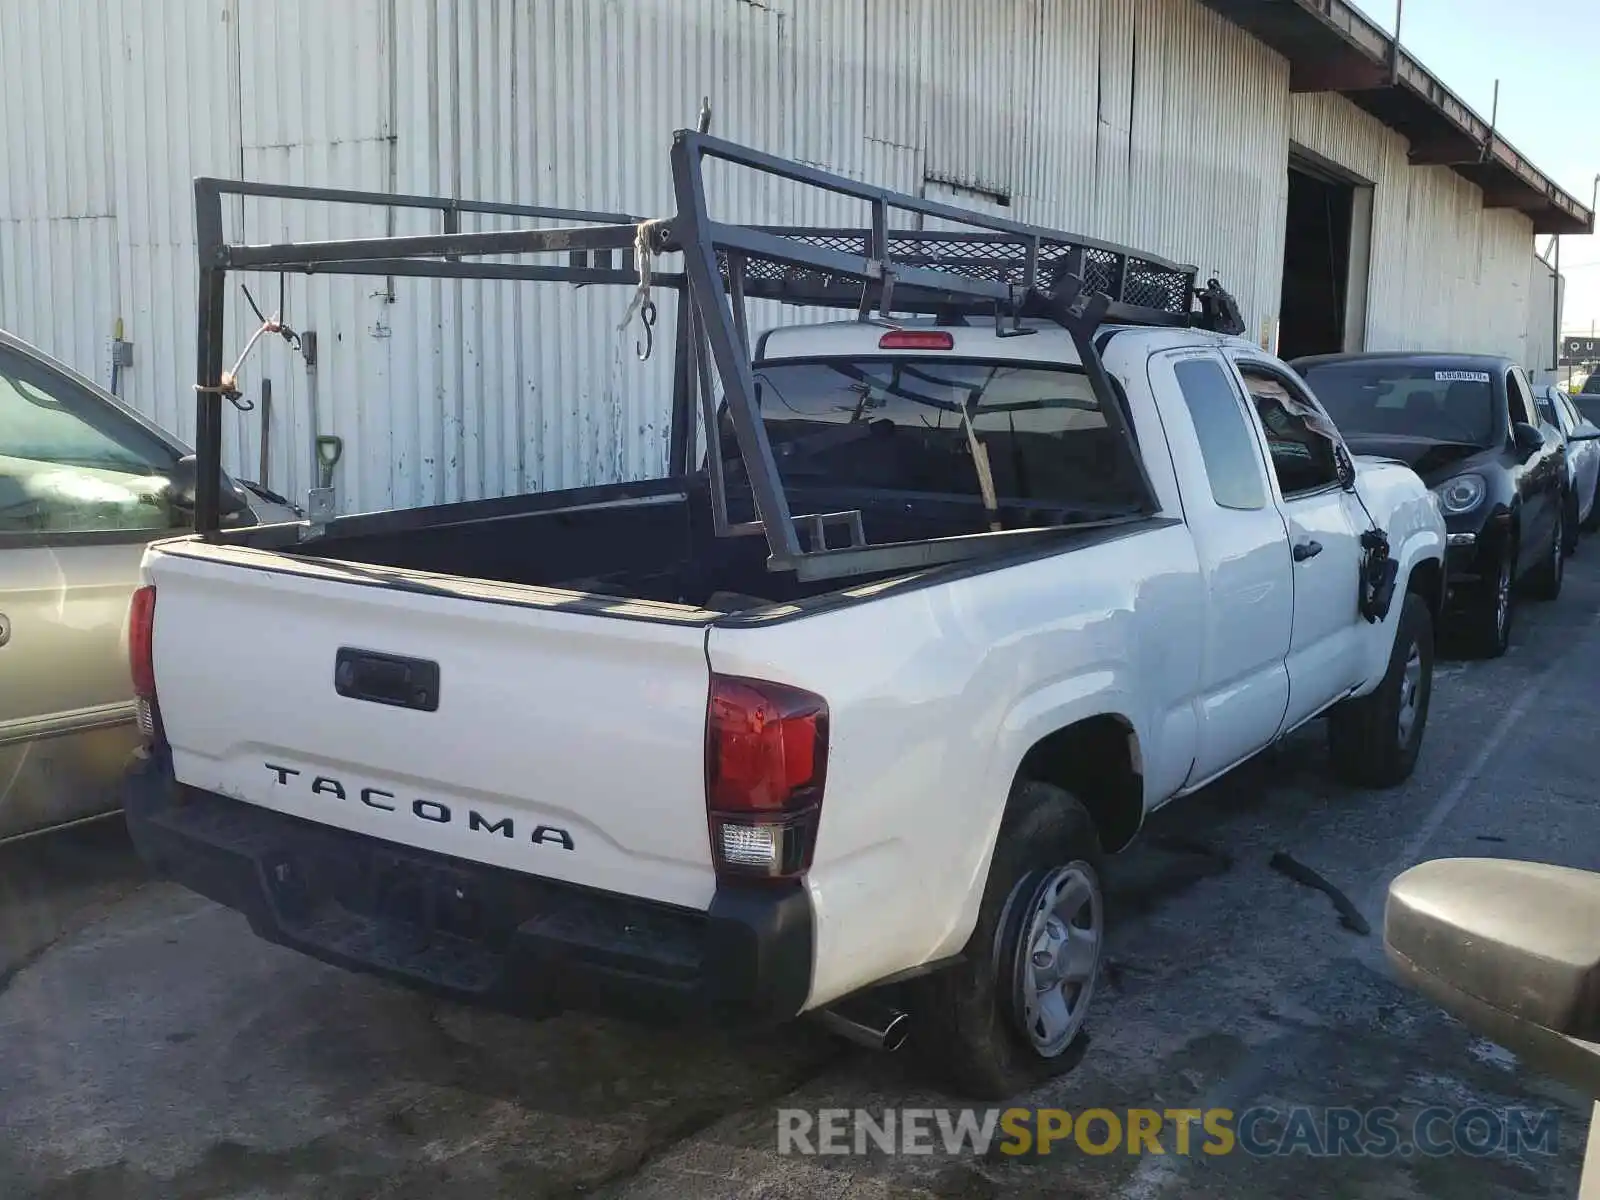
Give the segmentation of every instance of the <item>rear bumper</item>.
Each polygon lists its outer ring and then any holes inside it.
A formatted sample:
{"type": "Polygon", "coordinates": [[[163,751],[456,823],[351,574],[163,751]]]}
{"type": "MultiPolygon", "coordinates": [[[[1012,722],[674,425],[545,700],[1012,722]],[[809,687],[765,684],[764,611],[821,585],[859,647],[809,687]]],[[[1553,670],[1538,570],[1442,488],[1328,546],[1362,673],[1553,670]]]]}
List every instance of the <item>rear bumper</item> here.
{"type": "Polygon", "coordinates": [[[163,763],[150,759],[135,766],[127,781],[125,804],[129,828],[142,858],[161,875],[245,915],[257,936],[344,968],[378,975],[436,994],[524,1015],[545,1016],[573,1008],[655,1023],[706,1020],[763,1025],[795,1016],[810,993],[815,923],[804,886],[720,887],[705,913],[593,890],[405,847],[313,823],[176,783],[163,763]]]}

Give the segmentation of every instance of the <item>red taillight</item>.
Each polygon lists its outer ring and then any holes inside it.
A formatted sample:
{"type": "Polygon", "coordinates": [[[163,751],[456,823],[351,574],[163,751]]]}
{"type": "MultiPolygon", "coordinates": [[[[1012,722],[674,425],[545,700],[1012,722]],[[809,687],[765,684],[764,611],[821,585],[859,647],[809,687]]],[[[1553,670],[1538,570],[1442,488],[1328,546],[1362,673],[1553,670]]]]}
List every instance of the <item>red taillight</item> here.
{"type": "Polygon", "coordinates": [[[145,585],[133,592],[129,613],[128,640],[131,678],[136,701],[136,723],[140,733],[147,743],[156,745],[163,737],[157,700],[153,659],[153,633],[156,593],[154,586],[145,585]]]}
{"type": "Polygon", "coordinates": [[[825,779],[828,748],[828,708],[822,697],[787,685],[729,676],[712,676],[707,719],[706,784],[713,857],[719,873],[768,877],[794,876],[810,866],[825,779]]]}
{"type": "Polygon", "coordinates": [[[140,586],[133,594],[130,607],[128,641],[130,665],[134,693],[137,697],[149,699],[155,696],[155,682],[153,660],[153,630],[156,594],[154,586],[140,586]]]}
{"type": "Polygon", "coordinates": [[[922,350],[952,350],[954,346],[953,335],[947,331],[939,330],[893,330],[880,337],[879,349],[922,350]]]}

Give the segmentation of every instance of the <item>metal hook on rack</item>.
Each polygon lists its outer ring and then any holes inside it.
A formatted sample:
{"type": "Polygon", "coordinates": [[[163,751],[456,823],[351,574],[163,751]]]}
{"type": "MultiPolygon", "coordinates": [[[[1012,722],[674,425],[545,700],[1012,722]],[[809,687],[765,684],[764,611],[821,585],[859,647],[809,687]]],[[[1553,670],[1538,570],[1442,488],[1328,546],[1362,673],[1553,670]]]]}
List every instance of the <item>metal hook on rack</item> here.
{"type": "Polygon", "coordinates": [[[635,348],[639,361],[647,361],[653,352],[653,331],[657,316],[657,310],[653,300],[645,298],[640,307],[640,317],[644,332],[644,339],[642,343],[636,341],[635,348]]]}

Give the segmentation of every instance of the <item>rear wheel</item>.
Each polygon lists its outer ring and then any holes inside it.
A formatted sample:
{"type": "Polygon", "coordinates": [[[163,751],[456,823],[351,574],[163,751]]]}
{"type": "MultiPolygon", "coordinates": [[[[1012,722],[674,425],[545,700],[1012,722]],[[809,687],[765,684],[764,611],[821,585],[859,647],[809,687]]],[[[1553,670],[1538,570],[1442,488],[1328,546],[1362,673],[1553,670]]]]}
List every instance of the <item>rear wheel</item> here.
{"type": "Polygon", "coordinates": [[[1367,696],[1344,702],[1330,714],[1328,724],[1330,758],[1335,774],[1345,782],[1360,786],[1380,788],[1398,786],[1412,775],[1422,744],[1431,697],[1434,651],[1432,620],[1426,600],[1416,593],[1406,593],[1398,622],[1389,665],[1380,686],[1367,696]]]}
{"type": "Polygon", "coordinates": [[[1565,519],[1563,514],[1558,516],[1556,526],[1551,535],[1551,545],[1544,555],[1540,565],[1529,577],[1529,592],[1535,600],[1552,601],[1558,598],[1562,589],[1566,556],[1565,519]]]}
{"type": "Polygon", "coordinates": [[[1099,838],[1087,810],[1065,789],[1025,780],[1014,788],[995,848],[976,927],[959,964],[915,982],[911,1036],[925,1061],[963,1096],[986,1100],[1004,1099],[1077,1065],[1085,1045],[1082,1033],[1095,990],[1103,948],[1105,911],[1099,838]]]}

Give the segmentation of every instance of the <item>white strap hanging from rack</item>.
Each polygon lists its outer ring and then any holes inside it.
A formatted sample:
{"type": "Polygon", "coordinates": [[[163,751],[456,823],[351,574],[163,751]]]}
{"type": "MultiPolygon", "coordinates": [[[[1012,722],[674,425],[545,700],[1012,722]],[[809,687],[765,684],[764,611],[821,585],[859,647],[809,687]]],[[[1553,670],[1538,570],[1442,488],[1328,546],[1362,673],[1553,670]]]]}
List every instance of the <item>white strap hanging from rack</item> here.
{"type": "MultiPolygon", "coordinates": [[[[638,273],[638,282],[635,293],[617,328],[619,333],[624,332],[636,314],[644,313],[648,339],[653,328],[655,307],[652,297],[653,262],[656,255],[655,247],[659,240],[658,233],[669,223],[664,219],[652,219],[639,222],[633,250],[638,273]]],[[[641,358],[648,357],[648,351],[640,350],[641,358]]]]}

